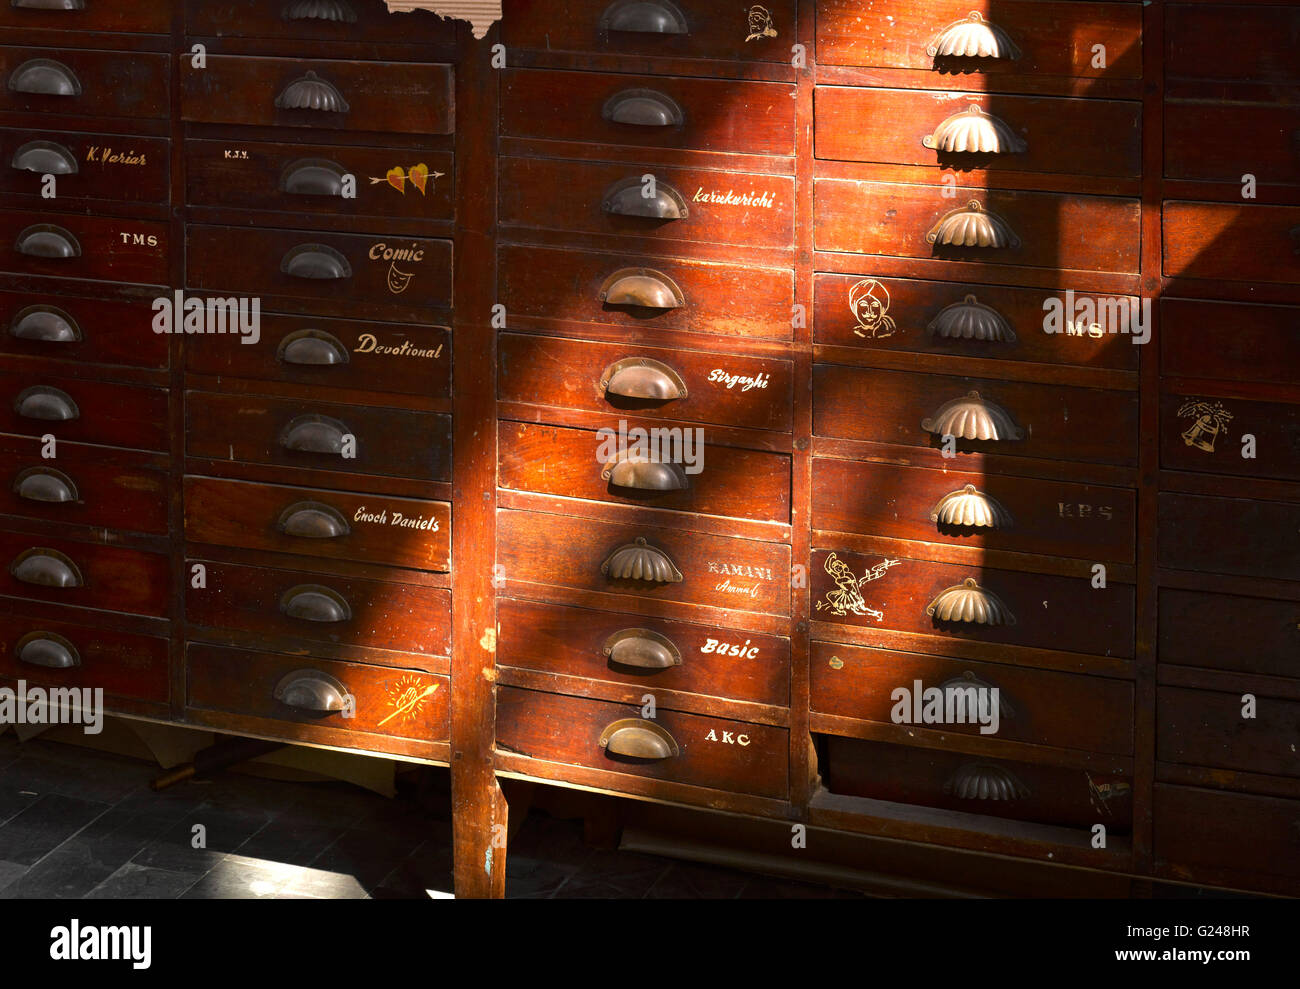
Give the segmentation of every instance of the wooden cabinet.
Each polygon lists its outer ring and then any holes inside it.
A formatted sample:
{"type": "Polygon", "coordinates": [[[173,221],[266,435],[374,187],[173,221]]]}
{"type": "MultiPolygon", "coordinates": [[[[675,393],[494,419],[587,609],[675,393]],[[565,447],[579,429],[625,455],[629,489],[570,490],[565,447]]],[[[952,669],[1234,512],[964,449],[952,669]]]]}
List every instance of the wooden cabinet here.
{"type": "Polygon", "coordinates": [[[906,850],[900,861],[951,854],[1047,896],[1068,893],[1083,874],[1300,894],[1290,859],[1300,799],[1295,758],[1300,607],[1300,385],[1296,4],[1113,0],[821,0],[732,6],[699,0],[508,0],[488,37],[426,11],[389,14],[382,0],[5,4],[0,19],[0,680],[101,687],[116,714],[451,766],[459,895],[500,895],[505,881],[499,773],[699,810],[785,831],[793,822],[906,850]]]}

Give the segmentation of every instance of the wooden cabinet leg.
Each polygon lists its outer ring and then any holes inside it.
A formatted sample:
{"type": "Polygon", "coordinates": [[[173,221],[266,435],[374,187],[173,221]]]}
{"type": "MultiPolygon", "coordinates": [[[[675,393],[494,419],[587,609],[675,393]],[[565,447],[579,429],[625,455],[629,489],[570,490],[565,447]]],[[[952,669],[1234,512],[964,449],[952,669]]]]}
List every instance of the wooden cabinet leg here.
{"type": "Polygon", "coordinates": [[[504,898],[508,827],[508,805],[494,776],[488,775],[486,785],[480,780],[460,779],[453,767],[453,836],[455,893],[458,898],[504,898]]]}

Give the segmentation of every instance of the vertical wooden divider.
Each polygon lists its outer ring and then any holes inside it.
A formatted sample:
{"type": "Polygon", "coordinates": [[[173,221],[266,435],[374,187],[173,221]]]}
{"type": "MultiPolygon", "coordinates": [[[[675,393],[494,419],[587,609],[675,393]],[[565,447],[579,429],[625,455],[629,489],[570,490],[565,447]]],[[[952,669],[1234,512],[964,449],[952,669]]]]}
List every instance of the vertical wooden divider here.
{"type": "Polygon", "coordinates": [[[453,434],[451,760],[455,890],[458,897],[504,897],[507,808],[494,774],[496,623],[495,575],[497,434],[496,425],[496,332],[492,325],[496,278],[495,237],[497,186],[497,134],[499,71],[491,67],[492,49],[500,39],[500,22],[482,40],[474,40],[467,22],[458,22],[459,57],[456,72],[455,202],[453,332],[453,434]]]}
{"type": "MultiPolygon", "coordinates": [[[[796,119],[795,300],[805,316],[793,328],[794,396],[792,471],[791,567],[808,567],[811,555],[811,461],[812,411],[813,258],[814,83],[815,79],[815,3],[806,0],[797,6],[797,42],[803,46],[806,67],[796,71],[796,119]]],[[[811,575],[804,570],[802,582],[791,579],[790,775],[790,801],[794,817],[806,819],[816,771],[809,730],[809,620],[811,575]]]]}
{"type": "MultiPolygon", "coordinates": [[[[169,639],[170,715],[177,722],[184,718],[186,685],[185,666],[185,601],[187,577],[186,572],[183,489],[186,436],[185,425],[183,335],[173,334],[168,339],[169,367],[169,468],[168,475],[171,588],[169,639]]],[[[185,220],[186,182],[184,149],[185,129],[180,106],[181,60],[186,57],[183,5],[178,3],[172,6],[170,58],[171,97],[169,110],[170,196],[169,234],[171,246],[169,261],[169,290],[184,289],[186,282],[186,229],[185,220]]],[[[140,334],[151,333],[151,326],[138,327],[140,334]]]]}
{"type": "Polygon", "coordinates": [[[1152,336],[1144,346],[1139,368],[1140,408],[1137,560],[1135,728],[1133,830],[1134,872],[1149,875],[1152,868],[1152,810],[1155,762],[1157,592],[1156,588],[1157,502],[1159,460],[1160,320],[1158,303],[1162,285],[1163,120],[1163,50],[1164,2],[1157,0],[1143,7],[1143,143],[1141,283],[1140,293],[1143,303],[1150,299],[1153,319],[1152,336]]]}

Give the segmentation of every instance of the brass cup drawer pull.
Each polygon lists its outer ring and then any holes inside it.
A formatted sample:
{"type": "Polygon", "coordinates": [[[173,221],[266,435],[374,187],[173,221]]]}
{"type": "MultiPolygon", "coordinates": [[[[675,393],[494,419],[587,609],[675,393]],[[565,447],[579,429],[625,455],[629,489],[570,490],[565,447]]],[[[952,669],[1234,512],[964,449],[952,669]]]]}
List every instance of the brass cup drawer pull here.
{"type": "Polygon", "coordinates": [[[348,427],[339,420],[316,414],[304,414],[296,417],[287,424],[280,436],[280,447],[290,451],[338,456],[343,456],[347,437],[353,435],[348,427]]]}
{"type": "Polygon", "coordinates": [[[291,672],[280,679],[273,691],[273,699],[300,712],[316,714],[332,714],[346,711],[350,695],[343,683],[334,677],[316,670],[304,669],[291,672]]]}
{"type": "Polygon", "coordinates": [[[988,113],[976,104],[967,109],[948,117],[935,128],[934,133],[922,138],[923,147],[945,153],[976,154],[1023,154],[1028,148],[1027,142],[1006,123],[996,116],[988,113]]]}
{"type": "Polygon", "coordinates": [[[282,273],[291,277],[312,280],[344,280],[352,277],[352,269],[346,258],[337,250],[326,245],[316,244],[303,244],[289,250],[282,258],[280,269],[282,273]]]}
{"type": "Polygon", "coordinates": [[[683,292],[671,278],[661,272],[644,268],[626,268],[615,272],[604,281],[598,295],[598,301],[606,305],[617,306],[633,306],[641,308],[667,310],[684,307],[686,299],[683,292]]]}
{"type": "Polygon", "coordinates": [[[950,304],[940,311],[928,325],[928,331],[933,338],[952,340],[970,340],[993,343],[1016,343],[1017,337],[1008,320],[999,312],[986,304],[980,303],[975,295],[969,294],[960,302],[950,304]]]}
{"type": "Polygon", "coordinates": [[[330,506],[315,502],[298,502],[285,509],[277,522],[277,529],[283,534],[298,538],[321,539],[329,539],[347,537],[351,531],[347,522],[339,512],[330,506]]]}
{"type": "Polygon", "coordinates": [[[683,576],[665,552],[648,544],[644,537],[637,537],[635,542],[617,548],[602,564],[601,571],[605,576],[619,580],[635,580],[653,583],[675,583],[683,581],[683,576]]]}
{"type": "Polygon", "coordinates": [[[966,578],[962,583],[947,588],[940,592],[926,608],[926,614],[939,622],[962,623],[992,626],[1008,626],[1016,624],[1016,618],[1007,605],[991,591],[980,586],[975,578],[966,578]]]}
{"type": "Polygon", "coordinates": [[[1025,430],[1016,424],[1008,412],[981,396],[978,391],[971,391],[966,396],[946,402],[932,416],[922,421],[921,429],[938,437],[952,436],[958,439],[1000,442],[1005,441],[1020,441],[1026,436],[1025,430]]]}
{"type": "Polygon", "coordinates": [[[678,464],[662,463],[638,457],[630,457],[605,466],[600,477],[613,487],[636,490],[665,492],[689,489],[689,483],[684,471],[678,464]]]}
{"type": "Polygon", "coordinates": [[[985,20],[979,11],[973,9],[966,19],[955,22],[942,29],[927,46],[927,53],[936,60],[948,58],[986,58],[998,60],[1017,60],[1022,52],[1003,29],[985,20]]]}
{"type": "Polygon", "coordinates": [[[613,633],[604,643],[603,652],[612,664],[624,667],[648,670],[660,670],[682,665],[681,650],[667,637],[651,630],[640,628],[629,628],[613,633]]]}
{"type": "Polygon", "coordinates": [[[948,212],[940,218],[926,235],[927,242],[938,247],[962,247],[984,249],[1018,249],[1022,242],[1006,220],[997,214],[988,210],[977,200],[970,200],[965,207],[948,212]]]}
{"type": "Polygon", "coordinates": [[[51,343],[70,343],[82,341],[84,337],[80,327],[70,315],[56,307],[45,305],[26,307],[15,315],[9,327],[9,334],[16,338],[51,343]]]}
{"type": "Polygon", "coordinates": [[[21,498],[29,501],[52,504],[77,502],[79,497],[75,483],[64,473],[52,468],[39,467],[27,469],[19,473],[15,479],[12,490],[21,498]]]}
{"type": "Polygon", "coordinates": [[[616,93],[607,100],[602,109],[602,118],[607,121],[641,127],[678,127],[684,123],[685,115],[680,105],[668,95],[651,89],[630,89],[616,93]]]}
{"type": "Polygon", "coordinates": [[[11,159],[11,168],[41,174],[67,175],[79,173],[79,165],[76,158],[70,150],[55,142],[36,140],[24,144],[16,149],[11,159]]]}
{"type": "Polygon", "coordinates": [[[277,349],[277,360],[283,363],[301,366],[327,366],[348,364],[350,360],[349,352],[339,339],[328,332],[312,329],[304,329],[293,332],[284,338],[277,349]]]}
{"type": "Polygon", "coordinates": [[[283,594],[279,603],[279,611],[287,617],[306,622],[329,624],[345,622],[352,618],[352,611],[348,602],[336,591],[322,585],[305,584],[293,587],[283,594]]]}
{"type": "Polygon", "coordinates": [[[51,259],[61,259],[78,258],[82,256],[82,249],[77,239],[70,231],[53,224],[37,224],[24,229],[18,236],[15,243],[15,250],[24,256],[51,259]]]}
{"type": "Polygon", "coordinates": [[[317,76],[314,71],[308,71],[306,75],[292,82],[276,97],[274,104],[277,109],[288,110],[308,110],[312,111],[345,114],[350,111],[350,106],[337,88],[331,83],[317,76]]]}
{"type": "Polygon", "coordinates": [[[973,689],[988,697],[993,696],[988,692],[998,689],[998,700],[999,718],[1004,720],[1015,718],[1015,708],[1005,691],[993,684],[978,677],[972,671],[963,671],[961,676],[953,678],[941,684],[940,689],[945,696],[951,691],[965,691],[973,689]]]}
{"type": "Polygon", "coordinates": [[[293,0],[283,5],[282,16],[285,21],[319,20],[320,21],[352,24],[357,22],[357,15],[346,0],[293,0]]]}
{"type": "Polygon", "coordinates": [[[25,635],[16,643],[14,655],[17,661],[28,665],[52,669],[69,669],[81,666],[80,654],[72,642],[62,636],[47,631],[37,631],[25,635]]]}
{"type": "Polygon", "coordinates": [[[80,411],[74,399],[64,391],[48,386],[33,386],[22,391],[16,399],[14,405],[15,412],[21,417],[41,421],[62,422],[73,421],[80,418],[80,411]]]}
{"type": "Polygon", "coordinates": [[[85,581],[80,570],[70,558],[57,550],[41,547],[35,547],[22,552],[10,565],[10,573],[15,579],[31,585],[62,589],[84,587],[85,581]]]}
{"type": "Polygon", "coordinates": [[[342,197],[344,189],[344,179],[348,173],[346,169],[334,162],[326,159],[299,159],[286,166],[280,182],[280,191],[298,196],[342,197]]]}
{"type": "Polygon", "coordinates": [[[1010,512],[995,499],[978,489],[972,484],[967,484],[961,489],[948,493],[935,505],[930,514],[930,520],[940,526],[982,528],[1005,530],[1013,527],[1014,521],[1010,512]]]}
{"type": "Polygon", "coordinates": [[[996,764],[975,762],[966,764],[958,768],[944,784],[944,794],[964,800],[1014,801],[1030,798],[1030,789],[1010,771],[996,764]]]}
{"type": "Polygon", "coordinates": [[[679,373],[666,364],[649,358],[625,358],[606,368],[597,384],[598,390],[610,396],[651,401],[667,402],[686,398],[688,394],[687,386],[679,373]]]}
{"type": "Polygon", "coordinates": [[[657,181],[650,183],[636,176],[618,181],[607,189],[604,195],[601,208],[606,214],[639,217],[661,220],[683,220],[690,215],[685,197],[667,182],[657,181]]]}
{"type": "Polygon", "coordinates": [[[620,32],[650,34],[674,34],[683,35],[689,33],[687,21],[681,10],[669,0],[614,0],[601,16],[598,26],[601,32],[620,32]]]}
{"type": "Polygon", "coordinates": [[[56,60],[37,58],[25,62],[17,67],[9,77],[8,87],[10,91],[30,94],[63,97],[79,97],[83,91],[82,85],[72,69],[56,60]]]}
{"type": "Polygon", "coordinates": [[[670,733],[652,721],[630,718],[613,721],[602,732],[599,739],[600,746],[609,754],[623,758],[653,761],[661,761],[680,755],[680,747],[670,733]]]}

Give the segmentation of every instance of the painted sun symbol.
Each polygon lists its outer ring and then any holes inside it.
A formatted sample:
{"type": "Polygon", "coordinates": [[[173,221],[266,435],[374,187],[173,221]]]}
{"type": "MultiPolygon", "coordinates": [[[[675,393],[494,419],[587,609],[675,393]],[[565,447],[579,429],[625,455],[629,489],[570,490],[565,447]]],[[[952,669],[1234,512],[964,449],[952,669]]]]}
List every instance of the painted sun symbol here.
{"type": "Polygon", "coordinates": [[[429,684],[422,682],[420,678],[415,676],[405,676],[387,690],[393,709],[379,724],[380,728],[395,718],[404,721],[417,719],[423,712],[425,702],[438,688],[438,682],[429,684]]]}

